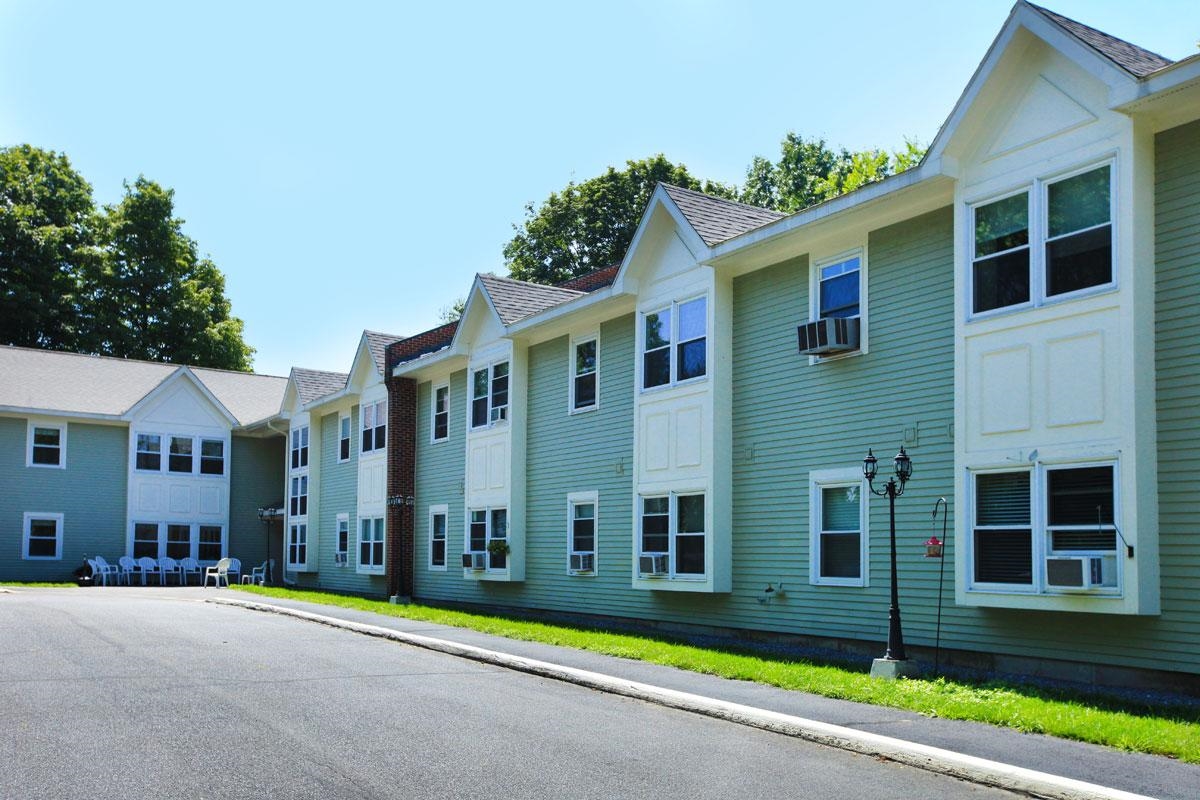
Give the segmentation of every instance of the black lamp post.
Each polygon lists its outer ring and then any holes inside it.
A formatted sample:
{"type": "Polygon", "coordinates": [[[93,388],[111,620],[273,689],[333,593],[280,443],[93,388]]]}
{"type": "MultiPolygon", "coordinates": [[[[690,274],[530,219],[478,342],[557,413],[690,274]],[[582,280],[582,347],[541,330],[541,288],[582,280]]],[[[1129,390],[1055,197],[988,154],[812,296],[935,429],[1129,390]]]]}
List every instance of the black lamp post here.
{"type": "Polygon", "coordinates": [[[882,490],[875,490],[873,483],[877,473],[877,460],[869,447],[868,455],[863,462],[863,473],[873,494],[889,498],[890,524],[891,592],[891,604],[889,610],[889,628],[887,648],[884,658],[889,661],[906,661],[906,656],[903,641],[898,593],[895,510],[895,499],[903,494],[905,486],[912,473],[912,462],[902,446],[894,459],[894,477],[888,479],[882,490]]]}

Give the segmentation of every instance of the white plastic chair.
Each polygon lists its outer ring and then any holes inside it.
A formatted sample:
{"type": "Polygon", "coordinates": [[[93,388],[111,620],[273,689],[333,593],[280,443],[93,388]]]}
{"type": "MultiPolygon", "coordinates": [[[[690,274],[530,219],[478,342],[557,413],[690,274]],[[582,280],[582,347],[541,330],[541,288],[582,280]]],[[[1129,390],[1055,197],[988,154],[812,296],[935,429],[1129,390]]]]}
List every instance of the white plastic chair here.
{"type": "Polygon", "coordinates": [[[168,574],[174,574],[179,580],[179,585],[182,585],[182,574],[180,570],[179,562],[175,559],[170,557],[161,557],[158,562],[160,585],[166,585],[168,574]]]}
{"type": "Polygon", "coordinates": [[[130,586],[132,582],[132,576],[138,572],[138,566],[136,560],[129,556],[121,556],[118,561],[118,583],[123,583],[130,586]]]}
{"type": "Polygon", "coordinates": [[[252,568],[251,572],[241,577],[241,584],[264,585],[270,578],[274,563],[274,558],[263,562],[260,566],[252,568]]]}
{"type": "Polygon", "coordinates": [[[230,570],[230,563],[232,559],[228,558],[221,558],[214,566],[210,566],[205,569],[203,586],[207,587],[209,582],[210,578],[214,581],[214,585],[219,589],[223,580],[225,587],[229,587],[229,581],[228,574],[230,570]]]}
{"type": "Polygon", "coordinates": [[[179,565],[181,585],[189,585],[189,576],[193,574],[201,578],[201,569],[196,558],[187,557],[180,560],[179,565]]]}
{"type": "Polygon", "coordinates": [[[102,556],[96,556],[94,560],[94,576],[98,576],[102,585],[110,585],[110,580],[115,581],[119,579],[118,569],[117,566],[109,564],[102,556]]]}
{"type": "Polygon", "coordinates": [[[143,556],[137,560],[141,577],[141,582],[143,586],[147,585],[147,575],[158,574],[160,577],[160,585],[162,581],[161,572],[155,559],[147,556],[143,556]]]}
{"type": "Polygon", "coordinates": [[[230,574],[240,577],[242,573],[242,567],[240,559],[231,557],[228,559],[230,563],[227,572],[230,574]]]}

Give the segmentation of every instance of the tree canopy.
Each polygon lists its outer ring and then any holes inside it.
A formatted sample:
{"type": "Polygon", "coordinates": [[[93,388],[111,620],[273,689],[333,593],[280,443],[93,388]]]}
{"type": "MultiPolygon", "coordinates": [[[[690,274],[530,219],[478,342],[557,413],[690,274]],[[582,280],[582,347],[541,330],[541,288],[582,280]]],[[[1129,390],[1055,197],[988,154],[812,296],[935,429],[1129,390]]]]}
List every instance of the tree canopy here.
{"type": "Polygon", "coordinates": [[[174,216],[174,191],[142,177],[127,185],[121,202],[96,210],[90,186],[71,166],[66,156],[23,145],[0,150],[0,275],[4,291],[0,304],[0,340],[5,343],[248,371],[253,351],[243,340],[243,321],[232,316],[223,274],[210,259],[200,256],[197,243],[182,232],[183,220],[174,216]]]}
{"type": "Polygon", "coordinates": [[[747,169],[744,183],[738,187],[694,177],[683,164],[674,164],[661,154],[638,161],[628,161],[621,171],[612,166],[602,175],[577,183],[573,181],[538,204],[527,203],[523,223],[514,226],[515,235],[504,248],[503,255],[511,278],[552,285],[620,261],[629,245],[644,209],[657,183],[662,181],[715,196],[790,214],[917,165],[925,151],[913,141],[906,141],[903,149],[890,153],[875,149],[858,152],[831,149],[823,139],[806,139],[791,131],[782,139],[778,160],[755,155],[747,169]]]}

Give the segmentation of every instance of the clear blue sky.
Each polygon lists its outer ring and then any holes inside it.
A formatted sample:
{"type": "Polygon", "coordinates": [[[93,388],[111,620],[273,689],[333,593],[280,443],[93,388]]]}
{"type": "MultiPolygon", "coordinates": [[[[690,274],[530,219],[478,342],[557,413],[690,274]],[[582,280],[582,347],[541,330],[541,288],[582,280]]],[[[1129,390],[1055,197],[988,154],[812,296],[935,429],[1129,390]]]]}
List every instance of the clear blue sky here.
{"type": "MultiPolygon", "coordinates": [[[[571,3],[175,2],[0,0],[0,147],[25,142],[66,153],[104,204],[120,198],[123,180],[142,174],[173,188],[185,229],[224,271],[235,314],[244,320],[257,371],[283,375],[293,365],[346,371],[363,327],[406,335],[437,325],[439,311],[466,293],[475,272],[503,272],[501,251],[527,203],[614,164],[660,152],[702,177],[737,183],[755,153],[773,157],[788,129],[850,148],[898,147],[906,135],[929,143],[1012,8],[1007,0],[916,3],[720,0],[571,3]]],[[[1200,4],[1195,1],[1045,0],[1054,10],[1175,59],[1192,54],[1200,37],[1200,4]]]]}

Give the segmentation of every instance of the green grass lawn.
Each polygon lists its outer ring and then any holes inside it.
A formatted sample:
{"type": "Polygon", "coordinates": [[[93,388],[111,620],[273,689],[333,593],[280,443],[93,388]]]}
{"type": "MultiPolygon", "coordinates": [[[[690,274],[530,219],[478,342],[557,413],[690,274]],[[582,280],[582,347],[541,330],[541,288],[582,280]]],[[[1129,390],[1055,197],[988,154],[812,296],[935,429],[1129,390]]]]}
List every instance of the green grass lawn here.
{"type": "Polygon", "coordinates": [[[11,587],[58,588],[79,588],[77,583],[73,582],[0,582],[0,587],[11,587]]]}
{"type": "Polygon", "coordinates": [[[254,594],[304,601],[465,628],[514,639],[558,645],[836,698],[898,708],[943,718],[976,721],[1139,752],[1163,755],[1200,764],[1200,708],[1146,704],[1120,697],[995,682],[973,683],[943,678],[880,680],[853,668],[764,655],[746,651],[698,647],[667,637],[622,633],[416,605],[394,605],[384,601],[312,591],[243,586],[233,587],[254,594]]]}

